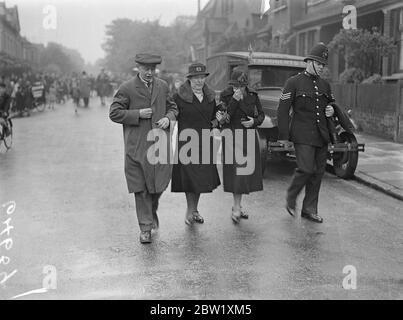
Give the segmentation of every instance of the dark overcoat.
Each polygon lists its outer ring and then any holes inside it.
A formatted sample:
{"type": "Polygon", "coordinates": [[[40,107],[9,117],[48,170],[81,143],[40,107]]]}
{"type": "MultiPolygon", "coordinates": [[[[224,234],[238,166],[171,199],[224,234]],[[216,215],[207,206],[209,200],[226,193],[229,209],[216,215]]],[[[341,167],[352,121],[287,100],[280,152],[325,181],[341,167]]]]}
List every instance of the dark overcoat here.
{"type": "Polygon", "coordinates": [[[234,91],[232,87],[227,87],[221,94],[220,98],[227,107],[229,118],[229,123],[226,127],[232,130],[234,139],[231,148],[223,136],[223,179],[224,191],[239,194],[246,194],[257,191],[263,190],[262,175],[261,159],[258,136],[256,130],[254,133],[254,139],[255,149],[253,154],[248,154],[247,149],[247,130],[254,129],[264,121],[265,116],[258,96],[256,92],[250,88],[246,88],[246,92],[242,100],[238,101],[233,98],[234,91]],[[237,162],[236,152],[242,152],[242,154],[246,157],[249,164],[254,163],[254,169],[252,174],[248,175],[241,175],[237,173],[237,169],[247,166],[237,162]],[[250,129],[244,128],[240,121],[248,116],[254,118],[254,124],[250,129]],[[242,132],[242,141],[236,139],[235,131],[242,132]],[[229,152],[231,152],[233,163],[228,163],[229,152]]]}
{"type": "MultiPolygon", "coordinates": [[[[151,163],[147,154],[155,146],[155,142],[151,140],[147,142],[147,136],[152,129],[156,128],[155,122],[164,117],[170,118],[170,121],[175,121],[178,113],[176,105],[169,96],[169,91],[166,82],[157,78],[153,79],[152,93],[150,93],[146,86],[137,75],[121,85],[114,96],[110,109],[109,117],[113,121],[117,123],[123,124],[123,130],[125,150],[125,172],[129,193],[133,193],[147,191],[150,193],[162,193],[167,187],[170,181],[172,170],[171,159],[167,159],[166,163],[161,162],[156,164],[151,163]],[[140,119],[140,115],[139,110],[145,108],[151,108],[153,112],[151,119],[140,119]]],[[[169,127],[165,131],[167,139],[166,148],[165,152],[168,157],[172,150],[170,141],[171,137],[169,127]]]]}
{"type": "Polygon", "coordinates": [[[105,97],[107,94],[109,83],[109,77],[104,73],[102,73],[98,75],[96,82],[96,87],[97,93],[99,97],[105,97]]]}
{"type": "MultiPolygon", "coordinates": [[[[203,90],[203,99],[201,103],[193,93],[189,81],[187,81],[179,88],[178,93],[174,94],[174,100],[179,108],[178,125],[178,139],[183,130],[192,129],[197,133],[198,153],[198,163],[191,163],[183,164],[180,157],[177,164],[174,164],[173,169],[171,189],[172,192],[183,192],[206,193],[212,191],[220,185],[220,181],[216,165],[213,142],[213,138],[204,146],[210,150],[204,150],[202,140],[202,129],[210,130],[219,123],[215,119],[215,115],[217,111],[215,100],[215,92],[205,84],[203,90]],[[209,152],[209,163],[202,163],[204,153],[209,152]]],[[[177,153],[190,139],[189,137],[188,141],[177,141],[177,153]]]]}
{"type": "Polygon", "coordinates": [[[80,80],[79,85],[80,94],[81,98],[89,98],[90,96],[91,87],[90,84],[90,80],[87,76],[83,76],[80,80]]]}

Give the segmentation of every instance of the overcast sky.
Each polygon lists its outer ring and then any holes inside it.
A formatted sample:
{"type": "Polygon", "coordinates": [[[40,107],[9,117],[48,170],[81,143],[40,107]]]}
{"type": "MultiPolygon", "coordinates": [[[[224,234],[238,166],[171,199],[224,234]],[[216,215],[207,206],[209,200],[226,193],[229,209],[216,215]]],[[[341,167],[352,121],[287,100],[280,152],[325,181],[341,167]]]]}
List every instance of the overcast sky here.
{"type": "MultiPolygon", "coordinates": [[[[50,41],[58,42],[68,47],[79,50],[86,62],[93,62],[104,55],[101,45],[104,39],[105,26],[117,18],[123,18],[151,20],[160,18],[161,23],[166,25],[173,21],[177,15],[195,15],[197,11],[197,0],[5,0],[7,7],[18,5],[21,34],[27,37],[29,41],[37,43],[46,43],[50,41]],[[57,29],[45,29],[42,24],[47,14],[42,11],[48,5],[53,5],[57,14],[57,29]]],[[[202,8],[209,0],[201,0],[202,8]]]]}

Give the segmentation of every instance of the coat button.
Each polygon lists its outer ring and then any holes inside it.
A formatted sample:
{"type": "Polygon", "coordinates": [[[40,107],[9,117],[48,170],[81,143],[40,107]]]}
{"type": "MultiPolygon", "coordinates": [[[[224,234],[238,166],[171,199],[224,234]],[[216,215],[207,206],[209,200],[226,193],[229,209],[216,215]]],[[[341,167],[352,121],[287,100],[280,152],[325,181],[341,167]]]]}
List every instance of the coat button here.
{"type": "Polygon", "coordinates": [[[319,106],[316,106],[317,109],[319,109],[319,106]]]}
{"type": "Polygon", "coordinates": [[[317,123],[321,122],[319,121],[321,120],[317,120],[317,123]]]}
{"type": "Polygon", "coordinates": [[[307,95],[304,94],[301,96],[305,97],[307,95]]]}
{"type": "Polygon", "coordinates": [[[318,116],[321,114],[317,113],[317,117],[318,116]]]}
{"type": "Polygon", "coordinates": [[[317,102],[319,102],[319,99],[316,99],[317,102]]]}

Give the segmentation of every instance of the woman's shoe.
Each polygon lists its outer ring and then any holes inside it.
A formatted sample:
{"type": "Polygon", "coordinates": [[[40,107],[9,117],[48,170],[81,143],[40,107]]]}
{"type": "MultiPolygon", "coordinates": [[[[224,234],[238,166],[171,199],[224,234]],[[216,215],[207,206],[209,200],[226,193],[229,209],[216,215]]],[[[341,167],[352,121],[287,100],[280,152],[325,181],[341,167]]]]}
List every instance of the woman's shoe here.
{"type": "Polygon", "coordinates": [[[243,219],[248,219],[249,217],[249,216],[243,208],[241,206],[241,213],[240,217],[243,219]]]}
{"type": "Polygon", "coordinates": [[[234,209],[232,209],[231,220],[232,218],[233,222],[237,224],[240,223],[242,212],[240,211],[236,212],[238,211],[234,211],[234,209]],[[236,213],[238,214],[235,214],[236,213]]]}
{"type": "Polygon", "coordinates": [[[204,218],[200,215],[198,211],[195,211],[192,213],[193,217],[193,221],[198,223],[203,224],[204,222],[204,218]]]}
{"type": "Polygon", "coordinates": [[[189,214],[188,210],[186,213],[185,220],[185,224],[189,226],[192,226],[194,221],[193,218],[193,214],[189,214]]]}
{"type": "Polygon", "coordinates": [[[195,222],[202,224],[204,223],[204,218],[200,215],[198,211],[194,211],[193,213],[189,215],[187,214],[185,219],[185,223],[190,226],[191,225],[195,222]]]}
{"type": "Polygon", "coordinates": [[[193,225],[193,215],[186,215],[185,222],[185,224],[189,226],[193,225]]]}

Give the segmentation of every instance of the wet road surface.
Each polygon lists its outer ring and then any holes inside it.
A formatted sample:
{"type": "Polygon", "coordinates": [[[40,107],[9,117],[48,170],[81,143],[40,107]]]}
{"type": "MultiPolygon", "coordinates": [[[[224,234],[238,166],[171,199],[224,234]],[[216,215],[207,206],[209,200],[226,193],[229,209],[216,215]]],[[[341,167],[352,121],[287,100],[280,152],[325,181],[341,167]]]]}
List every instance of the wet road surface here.
{"type": "MultiPolygon", "coordinates": [[[[341,180],[330,174],[325,175],[321,189],[319,209],[325,223],[317,224],[289,216],[284,209],[284,198],[294,167],[293,163],[269,162],[264,177],[264,191],[246,196],[243,204],[251,217],[234,226],[230,218],[232,195],[223,192],[221,186],[211,194],[202,195],[199,210],[205,219],[205,224],[189,227],[184,223],[185,195],[166,191],[161,198],[159,211],[160,230],[152,235],[154,240],[151,245],[141,245],[138,240],[139,232],[134,206],[134,197],[128,194],[123,172],[123,140],[121,126],[111,122],[108,117],[108,107],[101,107],[97,99],[92,99],[89,110],[81,108],[77,117],[71,103],[24,118],[14,119],[14,146],[8,153],[0,152],[0,205],[14,200],[16,204],[15,211],[9,217],[0,206],[0,223],[11,217],[12,248],[0,247],[0,256],[5,255],[11,259],[7,265],[0,265],[0,273],[18,270],[0,289],[0,298],[6,299],[31,290],[42,288],[44,266],[55,266],[57,273],[57,288],[41,294],[31,294],[20,299],[403,299],[403,213],[402,202],[355,182],[341,180]],[[353,265],[357,272],[357,289],[349,290],[343,289],[343,267],[353,265]]],[[[0,242],[9,237],[5,233],[0,236],[0,242]]]]}

